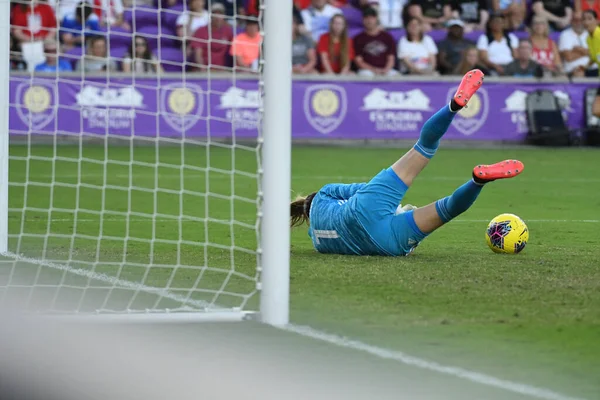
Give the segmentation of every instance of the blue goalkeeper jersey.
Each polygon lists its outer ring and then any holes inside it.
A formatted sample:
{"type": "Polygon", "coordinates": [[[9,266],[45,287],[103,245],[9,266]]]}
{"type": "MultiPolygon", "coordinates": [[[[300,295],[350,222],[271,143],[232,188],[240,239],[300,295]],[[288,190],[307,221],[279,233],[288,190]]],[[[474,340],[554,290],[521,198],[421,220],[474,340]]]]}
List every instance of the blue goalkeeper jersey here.
{"type": "Polygon", "coordinates": [[[378,253],[378,247],[365,229],[355,216],[354,203],[349,201],[356,192],[365,187],[367,183],[355,183],[353,184],[329,184],[320,189],[311,202],[309,234],[317,251],[323,253],[346,254],[363,254],[366,249],[378,253]]]}
{"type": "Polygon", "coordinates": [[[310,221],[308,233],[316,250],[322,253],[357,255],[374,255],[393,256],[408,255],[427,236],[417,228],[411,211],[398,215],[394,213],[408,188],[390,168],[378,174],[368,183],[338,184],[329,184],[321,188],[313,198],[309,212],[310,221]]]}

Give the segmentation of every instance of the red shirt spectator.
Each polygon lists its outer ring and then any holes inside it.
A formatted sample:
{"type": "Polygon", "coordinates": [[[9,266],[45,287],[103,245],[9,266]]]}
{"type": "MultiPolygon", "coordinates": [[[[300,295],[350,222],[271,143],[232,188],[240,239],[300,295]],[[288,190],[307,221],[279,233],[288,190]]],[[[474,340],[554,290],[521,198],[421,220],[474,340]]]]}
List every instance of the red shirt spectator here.
{"type": "MultiPolygon", "coordinates": [[[[341,41],[333,42],[332,52],[333,56],[332,58],[331,54],[329,58],[332,69],[336,74],[340,73],[342,68],[341,61],[341,41]]],[[[329,38],[330,34],[326,33],[320,38],[317,49],[319,54],[322,53],[329,53],[329,38]]],[[[350,37],[348,40],[348,51],[349,55],[348,57],[349,63],[353,61],[355,56],[352,39],[350,37]]],[[[325,72],[322,67],[320,72],[325,72]]]]}
{"type": "Polygon", "coordinates": [[[300,10],[308,8],[311,4],[311,0],[294,0],[294,3],[300,10]]]}
{"type": "Polygon", "coordinates": [[[191,40],[191,46],[195,54],[195,59],[200,68],[204,69],[209,66],[214,67],[216,66],[221,67],[228,66],[227,60],[230,47],[234,37],[233,30],[231,26],[223,19],[223,13],[219,13],[213,10],[211,21],[208,25],[197,29],[191,40]]]}
{"type": "Polygon", "coordinates": [[[600,0],[575,0],[575,10],[578,11],[583,12],[589,10],[594,10],[600,18],[600,0]]]}
{"type": "Polygon", "coordinates": [[[13,35],[20,41],[43,40],[51,33],[53,33],[57,25],[55,14],[51,6],[46,3],[36,3],[33,7],[30,5],[18,4],[13,7],[12,12],[11,24],[13,28],[13,35]]]}

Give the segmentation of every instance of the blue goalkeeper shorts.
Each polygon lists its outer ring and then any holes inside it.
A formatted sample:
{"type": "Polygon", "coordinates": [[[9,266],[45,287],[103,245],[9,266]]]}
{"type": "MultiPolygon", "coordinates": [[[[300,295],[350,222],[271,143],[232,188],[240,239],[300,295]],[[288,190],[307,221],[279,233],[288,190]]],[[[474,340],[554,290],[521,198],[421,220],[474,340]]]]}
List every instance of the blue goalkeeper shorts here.
{"type": "Polygon", "coordinates": [[[353,205],[359,221],[374,241],[385,251],[391,255],[399,256],[410,254],[427,235],[418,228],[415,222],[412,210],[395,216],[397,209],[407,191],[408,187],[390,167],[376,175],[368,184],[354,195],[353,205]]]}

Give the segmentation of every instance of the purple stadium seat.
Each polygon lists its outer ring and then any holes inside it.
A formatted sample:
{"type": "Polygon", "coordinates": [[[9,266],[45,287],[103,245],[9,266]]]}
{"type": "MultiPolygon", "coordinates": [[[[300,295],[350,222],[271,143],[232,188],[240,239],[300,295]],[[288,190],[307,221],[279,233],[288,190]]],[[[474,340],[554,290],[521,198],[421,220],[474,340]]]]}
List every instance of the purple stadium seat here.
{"type": "Polygon", "coordinates": [[[119,59],[119,61],[123,59],[125,55],[128,51],[128,47],[111,47],[109,51],[111,57],[119,59]]]}
{"type": "Polygon", "coordinates": [[[146,38],[148,42],[151,49],[156,49],[158,46],[158,41],[160,37],[160,47],[175,47],[179,45],[179,40],[175,39],[176,35],[175,31],[169,27],[163,26],[162,29],[157,26],[147,26],[138,30],[137,34],[146,38]]]}
{"type": "Polygon", "coordinates": [[[347,20],[349,28],[358,27],[363,27],[362,15],[361,11],[354,7],[350,6],[346,6],[342,8],[342,11],[347,20]]]}
{"type": "Polygon", "coordinates": [[[445,39],[447,35],[447,30],[443,29],[435,29],[437,30],[432,30],[429,32],[427,34],[432,37],[432,38],[436,43],[441,41],[445,39]]]}
{"type": "Polygon", "coordinates": [[[85,51],[86,50],[82,47],[74,47],[66,52],[63,56],[63,58],[70,62],[74,69],[79,59],[84,55],[85,51]]]}
{"type": "Polygon", "coordinates": [[[160,59],[162,66],[166,72],[182,72],[184,59],[182,50],[179,48],[167,47],[165,48],[161,48],[159,52],[157,49],[154,53],[156,57],[160,59]]]}
{"type": "Polygon", "coordinates": [[[349,28],[349,36],[352,38],[356,36],[361,33],[364,29],[361,27],[355,27],[353,28],[349,28]]]}
{"type": "Polygon", "coordinates": [[[176,21],[180,14],[181,14],[182,10],[176,10],[173,8],[169,9],[165,9],[162,11],[161,18],[161,22],[163,27],[169,27],[175,29],[176,27],[176,21]]]}
{"type": "Polygon", "coordinates": [[[185,11],[183,10],[188,8],[182,3],[184,2],[178,2],[177,4],[171,7],[169,7],[170,10],[182,12],[185,11]]]}
{"type": "Polygon", "coordinates": [[[405,30],[403,29],[388,29],[387,32],[391,34],[391,35],[397,43],[401,37],[405,36],[405,30]]]}
{"type": "Polygon", "coordinates": [[[135,8],[135,9],[124,11],[124,17],[125,21],[129,22],[132,27],[132,30],[138,30],[146,26],[159,26],[159,17],[160,13],[157,9],[147,8],[135,8]]]}
{"type": "Polygon", "coordinates": [[[464,36],[464,38],[472,41],[476,43],[479,38],[484,32],[482,31],[471,31],[473,32],[466,33],[464,36]]]}
{"type": "Polygon", "coordinates": [[[529,33],[525,31],[514,31],[516,32],[512,32],[519,40],[528,38],[529,37],[529,33]]]}
{"type": "Polygon", "coordinates": [[[111,27],[110,30],[103,28],[103,31],[107,33],[108,46],[111,47],[117,46],[118,47],[127,47],[131,44],[132,36],[132,32],[116,27],[111,27]]]}

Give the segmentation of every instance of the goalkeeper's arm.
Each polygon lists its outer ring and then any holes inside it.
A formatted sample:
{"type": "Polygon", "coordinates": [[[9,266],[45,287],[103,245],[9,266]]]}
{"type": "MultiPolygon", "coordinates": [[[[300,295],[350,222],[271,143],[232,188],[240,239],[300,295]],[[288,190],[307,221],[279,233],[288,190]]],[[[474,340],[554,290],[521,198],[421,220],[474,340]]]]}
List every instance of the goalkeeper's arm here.
{"type": "Polygon", "coordinates": [[[325,186],[319,191],[333,198],[341,200],[347,200],[355,194],[359,190],[366,186],[366,183],[354,183],[350,184],[329,184],[325,186]]]}

